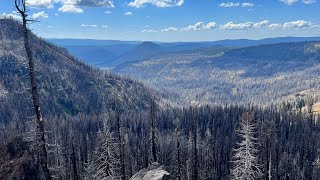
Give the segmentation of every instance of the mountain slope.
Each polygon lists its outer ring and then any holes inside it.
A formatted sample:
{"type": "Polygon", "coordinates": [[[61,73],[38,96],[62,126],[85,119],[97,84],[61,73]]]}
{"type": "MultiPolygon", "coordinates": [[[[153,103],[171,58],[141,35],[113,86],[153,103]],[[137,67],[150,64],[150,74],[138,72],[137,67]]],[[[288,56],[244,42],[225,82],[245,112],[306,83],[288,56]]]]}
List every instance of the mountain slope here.
{"type": "Polygon", "coordinates": [[[114,72],[121,74],[125,74],[139,79],[157,88],[165,89],[180,95],[180,97],[188,103],[194,101],[198,103],[211,103],[215,104],[228,103],[237,104],[235,103],[245,104],[249,103],[254,104],[268,104],[290,100],[295,100],[296,94],[300,94],[312,97],[318,99],[320,96],[320,84],[318,81],[320,73],[320,42],[296,42],[294,43],[285,43],[265,45],[234,49],[224,49],[214,48],[205,50],[189,51],[184,53],[174,54],[168,54],[161,56],[153,57],[139,62],[135,62],[114,68],[114,72]]]}
{"type": "Polygon", "coordinates": [[[113,45],[105,45],[101,46],[97,45],[64,45],[64,46],[70,53],[79,58],[85,61],[86,63],[94,65],[98,67],[108,67],[112,62],[112,61],[133,48],[137,45],[134,44],[117,44],[113,45]]]}
{"type": "MultiPolygon", "coordinates": [[[[72,116],[81,115],[94,116],[105,113],[103,107],[129,111],[134,110],[142,109],[148,106],[150,90],[146,88],[141,84],[127,78],[125,79],[93,68],[79,61],[69,54],[66,49],[61,48],[46,42],[30,33],[30,40],[36,67],[38,77],[37,81],[40,87],[41,101],[45,118],[51,117],[72,116]]],[[[7,123],[13,118],[20,119],[26,121],[31,112],[30,108],[29,90],[29,82],[26,64],[26,55],[23,46],[23,42],[20,24],[12,20],[0,20],[0,99],[0,115],[1,119],[0,124],[7,123]]]]}

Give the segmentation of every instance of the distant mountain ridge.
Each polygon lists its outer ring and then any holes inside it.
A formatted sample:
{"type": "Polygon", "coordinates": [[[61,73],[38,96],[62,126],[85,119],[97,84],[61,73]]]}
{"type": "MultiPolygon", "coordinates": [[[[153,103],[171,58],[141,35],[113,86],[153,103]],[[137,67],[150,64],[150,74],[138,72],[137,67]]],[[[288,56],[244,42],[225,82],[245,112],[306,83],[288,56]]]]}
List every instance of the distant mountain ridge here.
{"type": "Polygon", "coordinates": [[[124,44],[137,44],[142,42],[140,41],[130,41],[112,40],[105,40],[87,39],[68,39],[70,38],[62,39],[52,38],[48,38],[47,40],[52,43],[62,46],[67,45],[71,45],[78,46],[76,45],[83,46],[81,45],[88,46],[92,45],[97,46],[113,45],[124,44]]]}
{"type": "MultiPolygon", "coordinates": [[[[158,53],[156,49],[157,48],[150,48],[146,47],[143,51],[143,47],[138,46],[146,42],[136,41],[127,41],[105,40],[71,39],[48,39],[49,41],[62,46],[66,48],[73,54],[78,58],[83,60],[89,64],[104,68],[109,67],[113,67],[122,63],[130,62],[144,59],[158,53]]],[[[226,47],[243,47],[260,45],[267,44],[271,44],[287,42],[320,41],[320,37],[280,37],[278,38],[272,38],[257,40],[242,39],[234,40],[224,40],[209,42],[174,42],[170,43],[160,42],[151,42],[159,46],[163,49],[159,52],[164,53],[170,53],[208,48],[219,46],[226,47]]]]}
{"type": "MultiPolygon", "coordinates": [[[[213,41],[193,42],[166,42],[152,41],[152,42],[160,45],[166,47],[181,45],[186,44],[191,44],[195,45],[200,44],[207,44],[207,46],[217,45],[230,46],[250,46],[262,44],[272,44],[284,42],[290,42],[313,41],[320,41],[320,37],[294,37],[288,36],[286,37],[279,37],[260,39],[256,40],[248,39],[229,39],[213,41]]],[[[97,46],[104,45],[127,44],[139,44],[145,42],[143,41],[133,41],[111,40],[107,40],[85,39],[71,39],[65,38],[67,39],[60,38],[62,39],[56,38],[47,38],[48,41],[58,45],[64,46],[65,45],[93,45],[97,46]]]]}

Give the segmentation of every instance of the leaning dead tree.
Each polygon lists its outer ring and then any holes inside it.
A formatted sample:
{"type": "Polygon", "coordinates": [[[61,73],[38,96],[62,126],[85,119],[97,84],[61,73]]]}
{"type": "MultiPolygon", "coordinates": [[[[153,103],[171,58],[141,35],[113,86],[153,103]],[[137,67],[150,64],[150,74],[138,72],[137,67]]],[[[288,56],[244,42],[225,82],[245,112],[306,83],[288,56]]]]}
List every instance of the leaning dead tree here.
{"type": "Polygon", "coordinates": [[[39,163],[40,161],[40,168],[42,169],[43,173],[45,179],[51,179],[51,178],[47,163],[48,162],[47,158],[47,154],[44,133],[44,125],[41,112],[40,105],[40,98],[36,81],[35,67],[31,48],[29,42],[29,31],[27,27],[28,22],[33,21],[28,19],[27,18],[26,0],[15,0],[15,6],[17,10],[20,14],[22,18],[23,34],[24,42],[24,46],[26,51],[28,63],[28,67],[31,86],[31,90],[33,105],[34,112],[36,116],[36,144],[37,158],[39,163]]]}

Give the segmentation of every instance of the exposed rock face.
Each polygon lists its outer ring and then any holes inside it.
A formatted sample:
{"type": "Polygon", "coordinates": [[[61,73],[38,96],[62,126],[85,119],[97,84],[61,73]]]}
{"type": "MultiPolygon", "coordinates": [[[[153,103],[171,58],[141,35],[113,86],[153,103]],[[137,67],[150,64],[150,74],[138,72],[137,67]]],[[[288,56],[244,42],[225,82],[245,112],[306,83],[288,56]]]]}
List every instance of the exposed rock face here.
{"type": "Polygon", "coordinates": [[[34,180],[38,179],[37,177],[37,173],[36,168],[34,165],[32,157],[28,151],[26,142],[23,142],[22,137],[18,137],[13,140],[13,141],[9,143],[5,146],[1,146],[0,149],[0,179],[9,180],[13,179],[22,180],[34,180]]]}
{"type": "Polygon", "coordinates": [[[149,169],[143,169],[138,172],[132,177],[131,176],[130,180],[161,180],[165,178],[165,177],[169,175],[169,173],[163,169],[164,168],[157,163],[154,163],[147,168],[149,169]]]}

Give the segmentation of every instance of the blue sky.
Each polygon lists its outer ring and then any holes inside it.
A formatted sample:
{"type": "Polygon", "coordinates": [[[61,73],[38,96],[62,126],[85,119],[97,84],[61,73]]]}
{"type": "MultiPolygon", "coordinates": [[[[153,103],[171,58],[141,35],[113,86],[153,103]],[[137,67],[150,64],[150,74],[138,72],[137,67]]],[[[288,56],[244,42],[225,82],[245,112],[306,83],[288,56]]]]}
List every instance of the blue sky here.
{"type": "MultiPolygon", "coordinates": [[[[314,0],[198,0],[116,0],[112,1],[106,0],[27,0],[30,10],[29,15],[40,21],[29,26],[38,35],[45,38],[71,38],[94,39],[132,40],[171,41],[211,41],[225,39],[259,39],[272,37],[289,36],[320,36],[320,0],[314,0]]],[[[0,0],[0,17],[17,17],[14,8],[13,0],[0,0]]]]}

